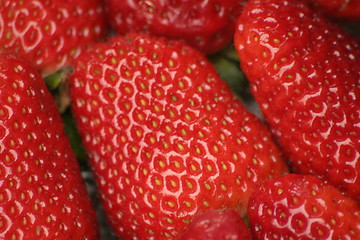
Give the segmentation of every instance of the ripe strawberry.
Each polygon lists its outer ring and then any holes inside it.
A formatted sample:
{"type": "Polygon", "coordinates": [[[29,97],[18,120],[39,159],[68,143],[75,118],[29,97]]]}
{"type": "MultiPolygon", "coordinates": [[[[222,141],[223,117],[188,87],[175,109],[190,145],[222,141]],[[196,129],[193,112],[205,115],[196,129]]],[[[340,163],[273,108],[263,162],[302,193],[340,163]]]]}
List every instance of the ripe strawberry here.
{"type": "Polygon", "coordinates": [[[270,133],[254,115],[250,114],[232,94],[226,84],[220,80],[210,62],[199,52],[179,42],[137,34],[128,34],[95,46],[92,51],[81,55],[75,63],[74,72],[70,86],[73,110],[85,147],[88,151],[105,210],[108,214],[110,222],[118,236],[128,239],[161,239],[177,236],[198,213],[211,209],[234,209],[243,214],[246,210],[247,202],[253,188],[265,179],[283,174],[287,170],[277,148],[271,140],[270,133]]]}
{"type": "Polygon", "coordinates": [[[245,0],[224,0],[220,1],[212,0],[207,1],[189,0],[167,0],[163,1],[141,0],[136,1],[132,0],[107,0],[109,16],[109,20],[115,29],[120,33],[134,32],[134,31],[166,36],[171,38],[182,39],[192,46],[202,51],[207,54],[217,52],[232,40],[235,28],[236,19],[240,12],[245,0]]]}
{"type": "Polygon", "coordinates": [[[100,0],[61,1],[51,0],[2,0],[0,4],[0,52],[15,52],[30,61],[45,75],[52,73],[64,66],[70,65],[74,59],[79,55],[81,51],[91,43],[99,39],[105,33],[104,24],[104,15],[100,0]]]}
{"type": "Polygon", "coordinates": [[[77,239],[97,239],[98,235],[96,217],[78,168],[77,162],[63,129],[62,122],[51,95],[47,90],[43,80],[37,71],[24,61],[11,56],[0,55],[0,175],[0,239],[77,239]]]}
{"type": "Polygon", "coordinates": [[[309,175],[290,174],[267,181],[254,192],[249,201],[248,216],[252,232],[255,239],[263,240],[264,239],[290,239],[294,240],[303,239],[359,239],[360,233],[360,209],[356,202],[352,199],[342,195],[340,191],[329,184],[325,184],[319,179],[314,176],[309,175]]]}
{"type": "Polygon", "coordinates": [[[360,21],[360,1],[358,0],[316,0],[314,1],[310,0],[309,2],[316,6],[317,8],[322,10],[328,14],[328,15],[336,18],[345,19],[353,21],[360,21]]]}
{"type": "Polygon", "coordinates": [[[250,0],[239,20],[235,40],[236,47],[241,61],[241,67],[249,79],[252,91],[273,133],[280,143],[287,157],[291,160],[296,172],[316,175],[337,187],[360,202],[360,90],[359,86],[360,72],[360,45],[357,40],[329,21],[311,10],[303,3],[299,1],[257,0],[250,0]]]}
{"type": "Polygon", "coordinates": [[[233,210],[225,210],[223,211],[207,211],[195,217],[191,223],[187,227],[185,231],[181,235],[180,240],[204,240],[208,239],[217,240],[251,240],[251,234],[249,229],[243,220],[237,212],[233,210]]]}

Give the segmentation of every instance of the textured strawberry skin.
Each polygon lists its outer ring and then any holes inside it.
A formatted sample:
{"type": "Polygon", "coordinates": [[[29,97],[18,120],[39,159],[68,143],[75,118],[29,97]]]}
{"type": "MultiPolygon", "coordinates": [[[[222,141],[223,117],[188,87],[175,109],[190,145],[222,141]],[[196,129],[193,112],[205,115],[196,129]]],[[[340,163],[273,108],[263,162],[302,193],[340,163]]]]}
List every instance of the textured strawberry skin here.
{"type": "Polygon", "coordinates": [[[105,31],[104,24],[105,22],[104,15],[100,0],[63,1],[51,0],[28,0],[24,1],[4,0],[0,2],[0,52],[14,52],[31,62],[45,75],[52,73],[64,66],[70,65],[83,49],[93,42],[101,38],[105,31]]]}
{"type": "Polygon", "coordinates": [[[106,43],[95,46],[92,52],[81,55],[75,63],[74,74],[70,83],[73,110],[84,145],[88,152],[103,202],[111,224],[118,235],[127,239],[164,239],[177,236],[197,213],[210,209],[232,208],[244,215],[249,196],[253,188],[265,179],[283,174],[287,169],[268,131],[256,117],[248,112],[232,94],[226,84],[218,78],[213,67],[201,53],[181,43],[139,34],[129,34],[124,37],[119,36],[106,43]]]}
{"type": "Polygon", "coordinates": [[[68,139],[64,133],[61,119],[51,95],[47,90],[43,80],[37,71],[28,64],[11,56],[0,55],[0,171],[0,239],[66,239],[98,239],[97,220],[78,168],[77,161],[71,149],[68,139]]]}
{"type": "Polygon", "coordinates": [[[286,155],[291,161],[296,172],[317,175],[340,189],[360,202],[360,104],[359,100],[360,96],[359,80],[360,76],[360,43],[335,25],[313,12],[300,1],[287,1],[265,0],[263,1],[250,1],[239,19],[237,31],[235,37],[235,43],[241,62],[241,66],[250,81],[252,91],[274,136],[278,139],[286,155]]]}
{"type": "Polygon", "coordinates": [[[193,221],[188,225],[185,231],[181,235],[180,240],[203,240],[207,239],[216,240],[251,240],[251,234],[249,229],[243,220],[240,216],[236,211],[229,209],[231,210],[211,211],[207,211],[195,217],[193,221]]]}
{"type": "Polygon", "coordinates": [[[264,182],[253,194],[250,198],[248,212],[248,216],[252,232],[255,239],[291,239],[295,240],[300,239],[359,239],[360,229],[360,208],[354,200],[348,197],[343,196],[340,191],[331,185],[325,184],[315,176],[309,175],[290,174],[264,182]]]}
{"type": "Polygon", "coordinates": [[[216,52],[232,41],[235,28],[236,19],[240,12],[243,4],[246,1],[240,0],[224,0],[220,1],[210,0],[205,2],[196,0],[154,1],[142,0],[138,1],[130,0],[107,0],[109,21],[119,33],[125,33],[134,31],[148,33],[165,36],[176,39],[182,39],[192,46],[208,54],[216,52]]]}

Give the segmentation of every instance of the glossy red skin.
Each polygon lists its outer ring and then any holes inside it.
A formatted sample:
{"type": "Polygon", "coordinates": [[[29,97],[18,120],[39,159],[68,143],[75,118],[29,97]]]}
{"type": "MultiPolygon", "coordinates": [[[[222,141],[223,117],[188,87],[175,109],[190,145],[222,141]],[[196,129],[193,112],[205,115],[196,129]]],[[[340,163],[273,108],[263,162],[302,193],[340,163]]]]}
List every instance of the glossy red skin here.
{"type": "Polygon", "coordinates": [[[215,240],[250,240],[252,239],[250,231],[241,217],[236,211],[232,210],[223,210],[219,211],[207,211],[195,217],[193,221],[189,224],[184,232],[178,240],[204,240],[208,239],[215,240]]]}
{"type": "Polygon", "coordinates": [[[0,55],[0,171],[0,239],[61,239],[66,240],[71,239],[75,240],[82,239],[98,239],[98,233],[96,215],[89,198],[75,157],[70,146],[68,139],[64,132],[61,119],[51,95],[47,90],[44,81],[36,70],[22,60],[4,55],[0,55]]]}
{"type": "Polygon", "coordinates": [[[269,0],[259,1],[249,1],[238,23],[238,27],[235,37],[235,43],[241,62],[241,66],[250,82],[251,89],[273,134],[281,145],[286,155],[292,163],[295,172],[316,175],[337,187],[343,192],[360,202],[360,91],[359,87],[360,71],[360,45],[358,41],[338,27],[312,11],[301,2],[269,0]]]}
{"type": "Polygon", "coordinates": [[[117,32],[121,34],[129,32],[141,32],[154,34],[164,36],[175,39],[182,39],[190,45],[198,49],[207,54],[215,53],[231,42],[234,33],[236,20],[245,1],[243,0],[224,0],[220,1],[214,0],[205,1],[191,0],[158,0],[154,1],[144,0],[137,1],[133,0],[106,0],[108,8],[108,16],[110,22],[117,32]]]}
{"type": "Polygon", "coordinates": [[[268,240],[277,239],[307,240],[314,239],[359,239],[360,233],[360,208],[354,200],[348,197],[343,196],[340,191],[331,185],[325,184],[319,179],[314,176],[308,175],[289,174],[266,182],[254,192],[249,201],[248,217],[254,238],[259,240],[268,239],[268,240]]]}
{"type": "Polygon", "coordinates": [[[309,1],[320,9],[325,12],[330,16],[333,17],[347,20],[352,21],[360,21],[360,1],[358,0],[316,0],[314,1],[309,1]]]}
{"type": "Polygon", "coordinates": [[[226,84],[220,80],[210,62],[199,52],[180,43],[138,34],[115,37],[109,42],[95,46],[91,52],[81,55],[76,62],[74,74],[70,83],[73,110],[78,128],[82,136],[84,146],[88,151],[104,206],[111,224],[118,236],[127,239],[165,239],[169,237],[175,238],[192,219],[194,215],[205,210],[226,208],[235,209],[243,215],[246,210],[247,202],[253,188],[268,177],[280,175],[287,171],[278,149],[271,140],[270,133],[255,116],[248,112],[232,94],[226,84]]]}
{"type": "Polygon", "coordinates": [[[54,0],[28,0],[24,1],[16,0],[2,0],[0,4],[0,52],[13,52],[25,58],[41,71],[44,76],[52,73],[65,66],[70,66],[73,60],[90,44],[102,38],[105,32],[105,22],[103,9],[100,0],[86,0],[76,1],[64,0],[60,1],[54,0]]]}

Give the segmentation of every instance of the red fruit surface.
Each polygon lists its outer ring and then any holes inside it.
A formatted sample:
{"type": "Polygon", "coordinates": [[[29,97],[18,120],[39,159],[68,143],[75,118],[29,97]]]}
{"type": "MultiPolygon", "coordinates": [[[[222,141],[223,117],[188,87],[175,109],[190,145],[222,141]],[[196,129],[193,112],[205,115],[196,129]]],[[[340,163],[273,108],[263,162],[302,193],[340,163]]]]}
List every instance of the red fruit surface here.
{"type": "Polygon", "coordinates": [[[104,15],[100,0],[80,0],[76,1],[64,0],[60,1],[54,0],[4,0],[0,2],[0,52],[13,52],[23,57],[33,64],[40,70],[43,75],[47,75],[56,71],[62,67],[71,65],[73,60],[90,44],[94,42],[104,35],[105,31],[104,24],[105,22],[104,15]]]}
{"type": "Polygon", "coordinates": [[[239,20],[235,40],[236,47],[241,61],[241,66],[250,81],[251,89],[273,134],[280,143],[286,155],[291,161],[296,172],[316,175],[329,182],[360,202],[360,90],[359,86],[360,74],[360,44],[357,40],[329,21],[311,10],[300,1],[250,0],[239,20]]]}
{"type": "Polygon", "coordinates": [[[313,1],[308,1],[315,5],[318,9],[320,9],[328,14],[329,16],[337,18],[344,19],[352,21],[360,21],[360,1],[358,0],[317,0],[313,1]]]}
{"type": "Polygon", "coordinates": [[[255,239],[261,240],[266,239],[270,240],[277,239],[307,240],[314,239],[318,240],[333,239],[351,239],[355,240],[360,238],[360,208],[354,200],[348,197],[343,196],[340,191],[331,185],[325,184],[319,179],[311,175],[288,174],[288,175],[273,179],[266,182],[254,192],[249,201],[248,216],[252,232],[255,239]]]}
{"type": "Polygon", "coordinates": [[[180,240],[209,240],[207,239],[216,240],[251,240],[251,234],[249,229],[241,217],[236,211],[232,210],[222,210],[220,211],[207,211],[195,217],[191,223],[187,227],[185,231],[181,235],[180,240]]]}
{"type": "Polygon", "coordinates": [[[109,21],[117,31],[122,34],[135,31],[160,35],[175,39],[182,39],[192,46],[202,51],[207,54],[216,52],[231,42],[234,33],[236,20],[245,1],[243,0],[224,0],[220,1],[216,0],[201,1],[195,0],[163,0],[159,1],[147,0],[107,0],[109,21]]]}
{"type": "Polygon", "coordinates": [[[270,134],[258,119],[244,108],[239,100],[235,99],[228,87],[218,76],[211,63],[199,52],[179,42],[137,34],[116,37],[105,43],[96,45],[91,52],[82,54],[75,63],[75,70],[70,85],[73,112],[85,147],[88,151],[105,210],[108,214],[109,220],[118,236],[128,239],[163,239],[176,237],[197,213],[211,209],[236,209],[241,215],[245,213],[248,199],[252,189],[265,179],[283,174],[287,169],[276,145],[272,142],[270,134]]]}
{"type": "Polygon", "coordinates": [[[47,90],[44,82],[39,73],[28,64],[11,56],[0,55],[0,207],[0,239],[46,239],[50,240],[57,239],[69,240],[98,239],[97,220],[80,173],[77,162],[63,129],[62,121],[55,105],[53,98],[47,90]]]}

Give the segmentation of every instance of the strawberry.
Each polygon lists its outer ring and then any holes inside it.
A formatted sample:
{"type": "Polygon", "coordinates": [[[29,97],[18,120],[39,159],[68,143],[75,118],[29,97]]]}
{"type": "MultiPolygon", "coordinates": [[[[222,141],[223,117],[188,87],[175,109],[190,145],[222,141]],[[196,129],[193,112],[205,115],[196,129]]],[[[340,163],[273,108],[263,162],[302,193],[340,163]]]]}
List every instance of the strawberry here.
{"type": "Polygon", "coordinates": [[[330,16],[335,18],[346,19],[352,21],[360,21],[360,1],[358,0],[317,0],[313,1],[308,1],[326,13],[330,16]]]}
{"type": "Polygon", "coordinates": [[[264,180],[287,172],[287,168],[276,145],[272,141],[269,132],[258,119],[244,108],[239,100],[234,97],[225,83],[217,75],[211,63],[199,52],[180,42],[133,33],[125,36],[118,36],[105,43],[98,44],[90,51],[81,55],[75,62],[74,71],[70,83],[73,113],[92,166],[100,193],[104,208],[108,215],[109,221],[118,236],[127,239],[156,239],[175,238],[196,215],[206,210],[217,209],[233,209],[243,215],[246,210],[247,202],[253,188],[264,180]]]}
{"type": "Polygon", "coordinates": [[[359,239],[360,233],[360,208],[354,200],[341,194],[339,190],[331,185],[323,182],[317,177],[310,175],[289,174],[284,176],[264,182],[258,189],[256,189],[250,198],[248,212],[248,218],[254,238],[259,240],[268,239],[290,239],[294,240],[317,239],[359,239]]]}
{"type": "Polygon", "coordinates": [[[250,231],[243,220],[237,212],[233,210],[225,210],[223,211],[207,211],[195,217],[191,223],[187,227],[185,231],[181,235],[180,240],[203,240],[207,239],[218,240],[252,240],[250,231]]]}
{"type": "Polygon", "coordinates": [[[0,239],[65,239],[98,239],[97,220],[77,165],[77,161],[71,149],[68,139],[64,133],[61,119],[51,95],[47,90],[44,82],[38,72],[31,65],[24,61],[8,55],[0,55],[0,160],[0,239]]]}
{"type": "Polygon", "coordinates": [[[314,12],[302,2],[298,1],[258,0],[250,0],[239,19],[235,40],[235,44],[240,58],[242,68],[250,82],[252,92],[261,109],[265,119],[288,158],[292,163],[294,171],[298,173],[313,174],[332,184],[348,195],[360,202],[360,104],[360,90],[359,86],[360,72],[360,46],[359,41],[343,31],[341,28],[314,12]]]}
{"type": "Polygon", "coordinates": [[[73,59],[77,57],[83,49],[93,42],[99,39],[105,33],[104,22],[105,24],[104,15],[101,4],[101,0],[60,1],[52,0],[1,0],[0,5],[0,52],[13,52],[20,55],[31,62],[41,71],[44,76],[53,73],[62,67],[71,65],[73,59]]]}
{"type": "Polygon", "coordinates": [[[214,0],[203,1],[193,0],[168,0],[164,1],[140,0],[106,0],[108,8],[108,17],[109,21],[117,32],[121,34],[134,31],[166,36],[175,39],[182,39],[192,46],[202,51],[207,54],[213,53],[218,51],[231,42],[235,29],[235,25],[236,19],[240,12],[245,0],[224,0],[220,1],[214,0]]]}

